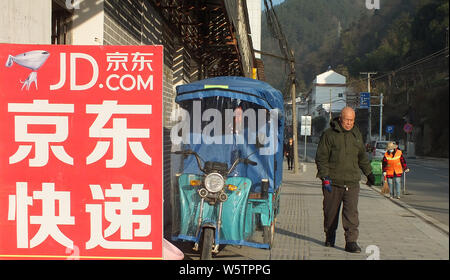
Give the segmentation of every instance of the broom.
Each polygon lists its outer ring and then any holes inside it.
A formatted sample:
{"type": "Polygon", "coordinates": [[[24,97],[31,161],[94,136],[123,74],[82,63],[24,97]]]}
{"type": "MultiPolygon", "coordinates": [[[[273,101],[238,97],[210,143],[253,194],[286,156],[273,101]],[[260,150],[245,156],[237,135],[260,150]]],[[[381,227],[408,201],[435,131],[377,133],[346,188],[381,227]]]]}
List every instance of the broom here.
{"type": "Polygon", "coordinates": [[[390,193],[390,189],[388,184],[386,176],[384,176],[384,184],[381,190],[381,193],[385,194],[389,194],[390,193]]]}

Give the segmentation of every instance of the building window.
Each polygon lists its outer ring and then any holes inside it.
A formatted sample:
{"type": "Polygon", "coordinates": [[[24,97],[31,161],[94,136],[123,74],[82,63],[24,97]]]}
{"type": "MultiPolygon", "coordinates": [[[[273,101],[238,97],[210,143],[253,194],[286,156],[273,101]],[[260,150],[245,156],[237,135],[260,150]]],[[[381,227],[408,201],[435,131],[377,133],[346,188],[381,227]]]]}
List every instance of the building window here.
{"type": "Polygon", "coordinates": [[[63,45],[70,44],[69,36],[68,36],[72,20],[72,13],[63,5],[64,1],[53,0],[52,3],[52,36],[51,43],[54,44],[63,45]]]}
{"type": "Polygon", "coordinates": [[[339,93],[338,96],[339,98],[343,98],[343,93],[339,93]]]}

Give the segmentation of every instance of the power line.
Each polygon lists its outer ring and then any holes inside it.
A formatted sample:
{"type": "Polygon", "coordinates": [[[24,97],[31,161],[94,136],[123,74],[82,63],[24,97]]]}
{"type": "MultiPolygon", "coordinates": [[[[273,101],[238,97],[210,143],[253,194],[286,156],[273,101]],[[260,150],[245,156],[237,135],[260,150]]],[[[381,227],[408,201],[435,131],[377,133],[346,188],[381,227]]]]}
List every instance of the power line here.
{"type": "MultiPolygon", "coordinates": [[[[410,63],[399,68],[395,70],[387,71],[383,71],[384,73],[383,75],[372,78],[370,79],[373,81],[379,80],[393,74],[399,73],[428,62],[434,59],[446,54],[448,55],[449,48],[447,47],[445,48],[440,50],[427,56],[410,63]]],[[[363,82],[365,80],[367,80],[367,78],[359,78],[361,79],[354,80],[348,83],[347,84],[347,88],[348,88],[355,84],[359,84],[363,82]]]]}
{"type": "Polygon", "coordinates": [[[413,67],[414,67],[429,61],[446,53],[448,53],[449,49],[448,47],[445,48],[440,50],[436,52],[425,57],[410,63],[395,70],[389,72],[383,75],[376,77],[372,79],[373,81],[378,80],[387,76],[392,75],[390,74],[401,72],[413,67]]]}
{"type": "MultiPolygon", "coordinates": [[[[280,23],[273,7],[272,0],[264,0],[264,4],[266,8],[266,15],[269,28],[272,32],[273,36],[278,40],[281,52],[282,52],[289,67],[290,71],[287,81],[290,85],[291,96],[292,104],[292,124],[293,128],[298,127],[297,126],[297,121],[295,99],[296,101],[296,84],[295,57],[293,51],[289,48],[287,40],[282,30],[280,23]],[[268,7],[270,2],[270,8],[268,7]]],[[[298,174],[298,145],[297,130],[293,129],[294,151],[294,174],[298,174]]]]}

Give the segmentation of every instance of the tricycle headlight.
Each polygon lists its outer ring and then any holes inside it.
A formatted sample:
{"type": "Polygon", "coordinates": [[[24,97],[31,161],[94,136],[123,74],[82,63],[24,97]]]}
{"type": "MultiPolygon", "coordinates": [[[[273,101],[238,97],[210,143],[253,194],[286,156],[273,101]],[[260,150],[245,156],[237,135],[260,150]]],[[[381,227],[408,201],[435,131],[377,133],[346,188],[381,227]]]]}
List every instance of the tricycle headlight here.
{"type": "Polygon", "coordinates": [[[220,174],[216,173],[212,173],[208,175],[207,175],[204,182],[205,186],[208,191],[212,193],[216,193],[222,190],[225,182],[223,178],[220,174]]]}

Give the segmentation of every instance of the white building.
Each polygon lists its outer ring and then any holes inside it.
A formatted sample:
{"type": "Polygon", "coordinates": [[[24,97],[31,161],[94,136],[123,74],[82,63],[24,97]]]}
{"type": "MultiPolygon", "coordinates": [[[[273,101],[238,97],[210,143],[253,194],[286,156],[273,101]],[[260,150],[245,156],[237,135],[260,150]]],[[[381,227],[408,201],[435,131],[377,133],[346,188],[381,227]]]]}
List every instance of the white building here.
{"type": "Polygon", "coordinates": [[[340,112],[346,106],[347,102],[347,98],[346,94],[347,90],[346,83],[346,77],[337,73],[333,70],[329,70],[317,76],[313,83],[313,87],[311,93],[310,111],[313,117],[318,116],[325,113],[328,114],[330,113],[330,106],[331,108],[331,112],[334,113],[340,112]]]}

